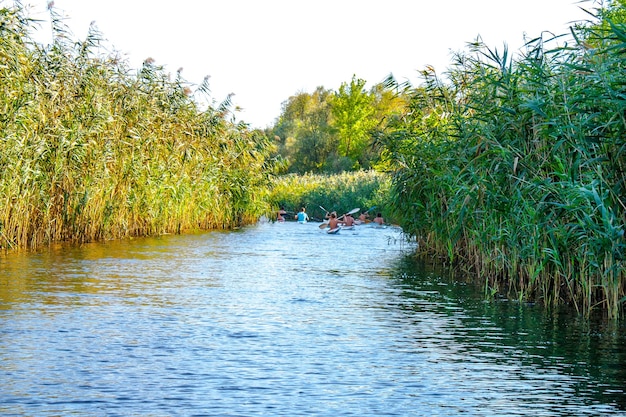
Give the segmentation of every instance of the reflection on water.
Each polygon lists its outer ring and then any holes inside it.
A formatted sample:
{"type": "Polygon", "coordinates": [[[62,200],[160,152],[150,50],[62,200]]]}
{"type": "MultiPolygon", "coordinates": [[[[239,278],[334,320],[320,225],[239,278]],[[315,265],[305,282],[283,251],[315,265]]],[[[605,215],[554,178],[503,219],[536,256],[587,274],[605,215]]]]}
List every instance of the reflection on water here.
{"type": "Polygon", "coordinates": [[[583,322],[567,312],[547,313],[537,306],[508,302],[485,303],[477,290],[409,257],[412,247],[395,228],[379,229],[364,226],[328,236],[314,224],[261,224],[234,232],[217,232],[55,248],[33,254],[12,254],[0,257],[0,415],[131,415],[292,416],[296,415],[415,416],[567,416],[626,415],[626,332],[623,325],[583,322]]]}

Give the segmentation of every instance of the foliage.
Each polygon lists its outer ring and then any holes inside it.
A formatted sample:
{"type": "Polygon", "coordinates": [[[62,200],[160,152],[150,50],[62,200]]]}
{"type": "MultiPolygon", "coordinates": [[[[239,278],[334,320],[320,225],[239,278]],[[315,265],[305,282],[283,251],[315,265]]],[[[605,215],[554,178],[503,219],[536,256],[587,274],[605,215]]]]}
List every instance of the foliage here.
{"type": "Polygon", "coordinates": [[[490,49],[480,42],[473,43],[468,52],[457,56],[445,83],[428,69],[424,71],[424,86],[414,90],[410,109],[381,140],[385,147],[385,167],[394,172],[392,209],[407,232],[419,237],[422,249],[482,277],[487,295],[504,292],[521,300],[537,300],[549,305],[569,302],[586,315],[599,306],[612,318],[623,313],[626,297],[626,282],[624,226],[626,222],[626,101],[622,90],[625,84],[626,28],[623,23],[609,22],[607,32],[579,27],[573,31],[575,38],[561,44],[562,36],[555,39],[541,37],[529,42],[522,56],[513,60],[505,47],[500,51],[490,49]],[[585,41],[592,38],[594,47],[585,41]]]}
{"type": "Polygon", "coordinates": [[[343,83],[337,92],[319,87],[312,93],[301,92],[291,97],[283,103],[283,109],[276,125],[265,133],[276,145],[276,157],[284,161],[284,173],[337,173],[371,168],[378,162],[380,154],[377,138],[386,129],[386,125],[391,118],[402,113],[407,104],[407,100],[402,90],[388,80],[373,86],[369,91],[365,91],[365,81],[354,77],[350,83],[343,83]]]}
{"type": "Polygon", "coordinates": [[[277,154],[290,162],[288,172],[317,172],[322,171],[326,161],[333,152],[330,124],[329,96],[333,93],[319,86],[312,94],[301,93],[291,97],[283,104],[283,111],[276,126],[271,134],[277,142],[278,148],[277,154]]]}
{"type": "Polygon", "coordinates": [[[353,77],[350,83],[342,83],[337,93],[332,96],[331,103],[331,110],[333,117],[333,125],[337,133],[338,143],[337,150],[339,155],[350,159],[355,162],[354,168],[358,168],[366,161],[360,161],[363,151],[368,145],[369,134],[377,123],[373,116],[375,111],[373,105],[374,97],[365,90],[365,80],[353,77]]]}
{"type": "Polygon", "coordinates": [[[97,55],[102,37],[93,26],[84,42],[73,42],[59,15],[51,8],[54,38],[51,45],[44,47],[32,41],[29,34],[35,23],[26,17],[19,3],[15,8],[0,8],[0,247],[35,247],[52,242],[66,240],[81,242],[130,236],[180,232],[185,229],[230,227],[256,219],[264,211],[269,171],[268,157],[269,145],[265,137],[229,120],[229,99],[201,110],[197,102],[208,94],[207,80],[193,91],[177,72],[174,80],[149,58],[134,75],[119,57],[97,55]]]}
{"type": "Polygon", "coordinates": [[[392,179],[387,175],[373,171],[357,171],[332,175],[310,174],[299,175],[291,174],[275,178],[269,200],[276,211],[280,206],[291,212],[298,212],[301,207],[305,207],[312,218],[323,219],[326,213],[320,206],[329,211],[336,211],[341,214],[357,207],[364,211],[376,206],[378,211],[386,213],[387,200],[392,179]]]}
{"type": "Polygon", "coordinates": [[[586,46],[601,46],[611,42],[611,32],[616,29],[616,24],[622,24],[626,23],[626,0],[606,0],[603,8],[598,9],[596,13],[600,20],[593,22],[587,26],[587,32],[585,36],[585,42],[586,46]]]}

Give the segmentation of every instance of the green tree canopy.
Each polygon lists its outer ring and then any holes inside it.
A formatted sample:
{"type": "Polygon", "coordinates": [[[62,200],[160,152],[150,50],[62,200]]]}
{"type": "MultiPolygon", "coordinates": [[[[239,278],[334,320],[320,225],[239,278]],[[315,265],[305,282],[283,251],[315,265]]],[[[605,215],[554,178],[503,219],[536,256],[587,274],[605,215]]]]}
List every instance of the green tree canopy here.
{"type": "Polygon", "coordinates": [[[280,156],[286,159],[288,172],[317,172],[321,170],[332,149],[329,124],[330,114],[328,98],[332,92],[319,86],[312,94],[301,92],[291,97],[283,103],[283,110],[278,122],[272,130],[280,156]]]}
{"type": "Polygon", "coordinates": [[[353,77],[350,83],[342,83],[338,92],[333,95],[331,101],[331,110],[333,117],[333,126],[337,134],[338,143],[337,148],[339,155],[348,158],[353,161],[355,167],[359,167],[363,161],[363,156],[371,138],[371,132],[378,122],[375,117],[375,99],[373,94],[365,89],[366,80],[353,77]]]}
{"type": "Polygon", "coordinates": [[[282,113],[273,128],[266,130],[266,135],[274,140],[276,157],[285,161],[282,172],[303,173],[334,173],[374,167],[380,158],[377,138],[393,119],[401,116],[408,107],[408,96],[404,89],[390,79],[375,85],[367,92],[364,80],[355,77],[348,83],[343,83],[337,92],[319,87],[312,93],[301,92],[291,97],[283,103],[282,113]]]}

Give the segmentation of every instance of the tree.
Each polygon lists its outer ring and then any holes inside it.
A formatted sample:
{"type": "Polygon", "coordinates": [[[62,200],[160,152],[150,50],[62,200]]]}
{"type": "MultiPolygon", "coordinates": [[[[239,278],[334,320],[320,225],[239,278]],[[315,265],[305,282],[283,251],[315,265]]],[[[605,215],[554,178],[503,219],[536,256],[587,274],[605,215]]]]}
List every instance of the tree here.
{"type": "Polygon", "coordinates": [[[272,130],[273,135],[278,143],[278,153],[287,160],[287,171],[300,173],[321,171],[332,149],[331,142],[332,142],[329,124],[330,114],[328,99],[332,92],[319,86],[312,94],[302,92],[291,97],[283,103],[283,110],[278,122],[272,130]]]}
{"type": "Polygon", "coordinates": [[[385,146],[381,141],[390,131],[394,131],[399,124],[410,109],[414,88],[408,81],[403,83],[398,83],[391,74],[386,80],[373,86],[370,91],[374,98],[375,117],[377,124],[371,135],[371,143],[365,151],[363,157],[367,162],[369,166],[363,166],[367,168],[372,166],[385,170],[385,164],[380,162],[385,159],[385,146]]]}
{"type": "Polygon", "coordinates": [[[370,141],[372,129],[376,126],[375,109],[374,105],[375,101],[374,95],[365,90],[366,81],[353,76],[350,83],[342,83],[338,92],[331,97],[331,113],[333,117],[332,124],[338,139],[338,155],[349,158],[353,161],[353,168],[358,168],[365,162],[364,158],[365,152],[370,141]]]}
{"type": "Polygon", "coordinates": [[[390,121],[401,116],[407,110],[409,101],[405,84],[398,84],[391,78],[373,87],[369,92],[365,90],[365,81],[353,77],[350,83],[343,83],[337,92],[318,87],[313,93],[301,92],[291,97],[283,103],[282,112],[275,126],[265,132],[268,138],[273,138],[275,146],[275,158],[284,161],[281,172],[296,172],[335,173],[373,167],[380,158],[380,151],[376,137],[386,130],[390,121]]]}

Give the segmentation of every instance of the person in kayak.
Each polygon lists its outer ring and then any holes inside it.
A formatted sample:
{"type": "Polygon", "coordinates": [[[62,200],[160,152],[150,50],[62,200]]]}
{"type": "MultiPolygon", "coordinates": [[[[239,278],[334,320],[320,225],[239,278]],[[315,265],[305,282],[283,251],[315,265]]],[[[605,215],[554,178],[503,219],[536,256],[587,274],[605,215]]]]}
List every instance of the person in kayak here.
{"type": "Polygon", "coordinates": [[[296,218],[299,223],[306,223],[309,219],[309,217],[304,207],[302,207],[300,212],[296,214],[295,218],[296,218]]]}
{"type": "Polygon", "coordinates": [[[346,213],[345,215],[344,213],[343,225],[347,227],[353,226],[355,224],[355,220],[350,213],[346,213]]]}
{"type": "Polygon", "coordinates": [[[278,212],[277,213],[277,221],[280,222],[284,222],[285,220],[283,216],[283,215],[287,213],[284,209],[285,208],[281,206],[278,212]]]}
{"type": "Polygon", "coordinates": [[[329,217],[328,224],[329,229],[331,230],[335,229],[339,227],[339,221],[335,212],[331,212],[329,217]]]}

